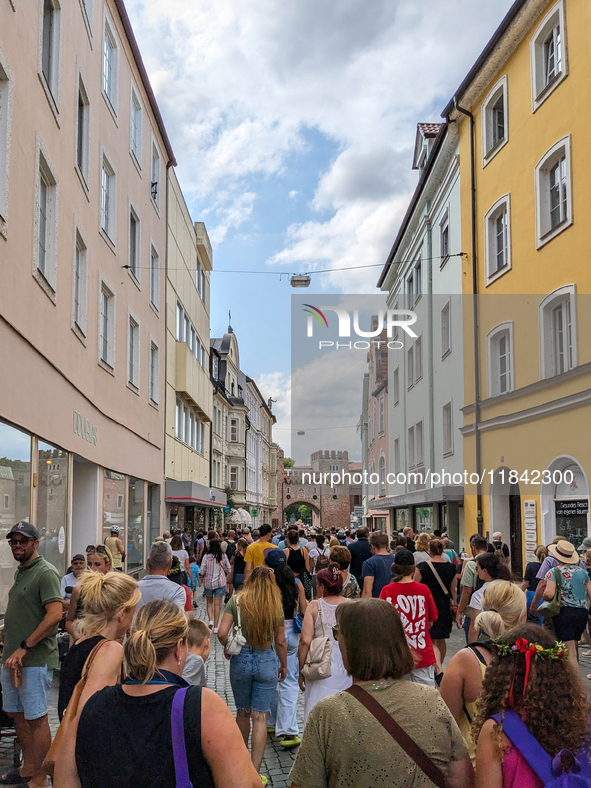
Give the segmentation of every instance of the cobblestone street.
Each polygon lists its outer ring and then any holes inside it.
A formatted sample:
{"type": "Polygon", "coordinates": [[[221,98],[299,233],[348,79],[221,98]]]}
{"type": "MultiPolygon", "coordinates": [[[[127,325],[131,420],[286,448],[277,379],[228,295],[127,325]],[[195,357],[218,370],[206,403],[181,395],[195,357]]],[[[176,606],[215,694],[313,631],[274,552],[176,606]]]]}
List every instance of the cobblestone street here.
{"type": "MultiPolygon", "coordinates": [[[[261,772],[268,777],[268,785],[274,788],[285,788],[290,785],[289,774],[297,753],[297,748],[293,750],[286,750],[281,746],[278,738],[269,735],[261,772]]],[[[235,715],[235,706],[229,679],[229,662],[223,657],[223,650],[218,642],[212,640],[212,651],[207,664],[208,674],[208,686],[219,694],[226,702],[235,715]]],[[[4,735],[0,740],[0,769],[2,773],[12,767],[13,751],[13,737],[4,735]]],[[[448,643],[448,652],[445,663],[465,644],[463,632],[454,628],[448,643]]],[[[52,705],[50,711],[50,724],[54,733],[58,725],[57,710],[57,689],[59,685],[59,678],[56,672],[52,692],[52,705]]],[[[580,656],[580,673],[585,686],[591,686],[586,677],[591,671],[591,658],[580,656]]],[[[298,721],[301,734],[303,730],[303,694],[300,693],[298,708],[298,721]]],[[[196,612],[199,618],[207,620],[204,598],[200,598],[199,606],[196,612]]],[[[581,652],[587,649],[581,647],[581,652]]]]}

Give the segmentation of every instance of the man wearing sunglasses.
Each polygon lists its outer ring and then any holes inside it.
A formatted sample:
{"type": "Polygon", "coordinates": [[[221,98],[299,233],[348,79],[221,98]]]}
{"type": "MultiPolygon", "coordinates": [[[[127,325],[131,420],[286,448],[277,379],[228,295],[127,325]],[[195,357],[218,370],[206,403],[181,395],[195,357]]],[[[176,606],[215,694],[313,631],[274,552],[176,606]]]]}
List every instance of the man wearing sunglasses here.
{"type": "Polygon", "coordinates": [[[18,522],[7,535],[14,559],[19,563],[9,595],[4,620],[2,665],[1,678],[4,711],[14,718],[15,727],[23,753],[23,763],[20,769],[0,776],[0,782],[7,784],[29,784],[30,788],[40,788],[46,785],[46,774],[40,769],[52,740],[47,716],[49,696],[53,671],[59,667],[56,633],[62,614],[62,599],[59,574],[53,565],[38,553],[39,533],[35,526],[27,522],[18,522]]]}

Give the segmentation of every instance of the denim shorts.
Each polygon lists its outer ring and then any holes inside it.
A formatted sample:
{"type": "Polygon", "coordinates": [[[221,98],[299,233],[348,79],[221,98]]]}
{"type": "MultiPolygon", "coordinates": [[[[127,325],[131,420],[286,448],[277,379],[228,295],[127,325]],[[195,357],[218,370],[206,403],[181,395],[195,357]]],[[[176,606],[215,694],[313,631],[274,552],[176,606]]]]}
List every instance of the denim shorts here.
{"type": "Polygon", "coordinates": [[[238,710],[246,710],[267,713],[271,711],[271,704],[278,682],[278,675],[279,661],[275,652],[272,648],[266,649],[254,649],[246,644],[238,655],[232,656],[230,663],[230,681],[234,697],[235,705],[238,710]]]}
{"type": "Polygon", "coordinates": [[[24,713],[25,719],[30,720],[38,719],[48,714],[49,698],[53,675],[53,671],[46,666],[38,667],[24,667],[22,672],[23,678],[21,687],[17,688],[12,686],[10,678],[10,671],[2,666],[0,681],[1,680],[3,700],[2,705],[4,711],[10,715],[17,713],[24,713]]]}
{"type": "Polygon", "coordinates": [[[223,597],[226,592],[226,587],[211,589],[205,588],[204,593],[206,597],[223,597]]]}

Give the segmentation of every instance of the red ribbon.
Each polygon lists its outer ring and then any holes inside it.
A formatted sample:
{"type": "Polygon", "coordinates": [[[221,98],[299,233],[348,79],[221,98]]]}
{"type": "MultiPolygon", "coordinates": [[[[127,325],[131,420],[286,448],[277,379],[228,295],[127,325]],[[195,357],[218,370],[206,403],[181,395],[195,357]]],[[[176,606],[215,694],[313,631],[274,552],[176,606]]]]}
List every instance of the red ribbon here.
{"type": "MultiPolygon", "coordinates": [[[[522,652],[525,656],[525,661],[526,665],[523,686],[521,702],[525,697],[530,672],[532,656],[536,654],[536,648],[535,644],[530,644],[526,639],[520,638],[515,643],[515,656],[522,652]]],[[[510,688],[509,697],[510,706],[514,708],[514,699],[513,692],[517,667],[517,658],[514,667],[512,680],[510,688]]]]}

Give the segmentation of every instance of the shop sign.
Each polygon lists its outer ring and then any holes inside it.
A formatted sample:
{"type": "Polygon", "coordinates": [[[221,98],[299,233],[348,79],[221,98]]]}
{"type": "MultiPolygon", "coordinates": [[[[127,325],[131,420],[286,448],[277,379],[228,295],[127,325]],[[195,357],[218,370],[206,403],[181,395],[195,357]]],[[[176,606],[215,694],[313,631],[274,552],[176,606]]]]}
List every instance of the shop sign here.
{"type": "Polygon", "coordinates": [[[555,501],[555,509],[556,515],[569,516],[584,516],[588,514],[589,510],[589,503],[588,499],[582,499],[580,500],[567,500],[555,501]]]}
{"type": "Polygon", "coordinates": [[[73,432],[78,435],[87,442],[97,446],[98,438],[98,428],[96,425],[92,425],[89,419],[84,418],[78,411],[73,410],[73,432]]]}
{"type": "Polygon", "coordinates": [[[224,514],[230,514],[231,510],[231,506],[230,505],[226,505],[223,510],[224,512],[224,514]]]}
{"type": "Polygon", "coordinates": [[[258,509],[253,509],[251,513],[252,517],[258,517],[258,509]]]}
{"type": "Polygon", "coordinates": [[[536,518],[536,500],[524,500],[523,507],[524,505],[524,518],[536,518]]]}

